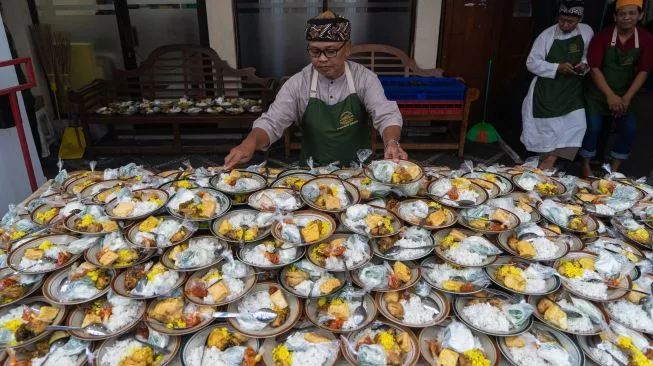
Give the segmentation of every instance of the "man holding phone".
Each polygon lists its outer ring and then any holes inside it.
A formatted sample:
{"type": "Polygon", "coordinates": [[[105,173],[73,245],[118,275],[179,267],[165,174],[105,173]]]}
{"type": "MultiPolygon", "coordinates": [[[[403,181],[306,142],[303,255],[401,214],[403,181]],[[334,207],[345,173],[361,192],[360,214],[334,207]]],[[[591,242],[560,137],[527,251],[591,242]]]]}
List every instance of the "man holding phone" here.
{"type": "Polygon", "coordinates": [[[543,155],[540,165],[541,170],[553,168],[558,158],[573,160],[581,145],[586,127],[586,114],[584,109],[583,76],[590,70],[586,60],[587,49],[594,34],[590,26],[581,23],[584,13],[584,2],[580,0],[563,0],[559,12],[558,23],[542,32],[535,41],[527,60],[527,69],[535,75],[522,107],[523,129],[521,140],[529,151],[543,155]]]}
{"type": "Polygon", "coordinates": [[[611,170],[617,172],[622,162],[629,157],[636,134],[636,119],[631,107],[631,101],[647,79],[648,73],[653,67],[653,35],[637,25],[643,18],[643,0],[617,0],[614,18],[615,24],[598,33],[591,43],[588,53],[588,62],[591,68],[592,81],[586,91],[587,111],[587,130],[580,153],[583,158],[583,176],[592,176],[590,161],[596,154],[599,136],[601,132],[604,116],[612,117],[616,124],[617,136],[611,154],[611,170]]]}

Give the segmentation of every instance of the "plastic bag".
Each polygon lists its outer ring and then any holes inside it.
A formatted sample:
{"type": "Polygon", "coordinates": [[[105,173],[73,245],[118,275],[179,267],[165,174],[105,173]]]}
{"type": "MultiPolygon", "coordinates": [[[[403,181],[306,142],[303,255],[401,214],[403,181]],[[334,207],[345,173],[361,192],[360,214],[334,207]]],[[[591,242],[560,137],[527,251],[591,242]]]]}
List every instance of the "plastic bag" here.
{"type": "Polygon", "coordinates": [[[556,275],[557,271],[553,268],[537,263],[530,263],[529,267],[533,269],[536,272],[544,279],[548,279],[556,275]]]}
{"type": "Polygon", "coordinates": [[[360,270],[359,275],[359,280],[363,283],[363,287],[366,292],[370,292],[372,289],[385,287],[387,279],[387,268],[383,265],[369,265],[360,270]]]}
{"type": "Polygon", "coordinates": [[[468,328],[463,324],[455,320],[454,320],[443,330],[442,343],[443,348],[448,348],[462,354],[467,351],[475,348],[475,342],[474,337],[469,328],[468,328]]]}
{"type": "Polygon", "coordinates": [[[482,237],[478,236],[471,236],[464,239],[459,245],[461,248],[465,248],[472,252],[487,256],[498,255],[502,253],[502,251],[491,243],[486,239],[482,237]]]}
{"type": "Polygon", "coordinates": [[[539,156],[534,156],[526,159],[522,166],[523,167],[527,169],[537,169],[539,165],[540,160],[539,156]]]}
{"type": "Polygon", "coordinates": [[[392,179],[396,166],[395,162],[384,160],[379,161],[372,162],[372,173],[375,179],[383,183],[391,183],[392,179]]]}
{"type": "Polygon", "coordinates": [[[532,315],[534,310],[533,306],[522,300],[522,301],[516,304],[512,304],[505,307],[503,310],[504,313],[510,322],[516,327],[523,325],[532,315]]]}
{"type": "Polygon", "coordinates": [[[548,362],[552,365],[563,366],[572,366],[572,361],[569,354],[557,343],[542,343],[538,349],[537,347],[537,355],[548,362]]]}
{"type": "Polygon", "coordinates": [[[264,168],[266,166],[267,162],[267,160],[266,160],[261,163],[248,166],[245,170],[249,172],[251,172],[258,173],[260,168],[264,168]]]}
{"type": "Polygon", "coordinates": [[[575,306],[578,311],[588,316],[588,317],[592,323],[601,325],[602,330],[608,327],[602,314],[598,308],[590,302],[586,300],[570,296],[572,304],[575,306]]]}
{"type": "Polygon", "coordinates": [[[14,204],[9,204],[7,213],[5,213],[0,221],[0,226],[5,227],[11,226],[12,225],[19,220],[18,211],[17,206],[14,204]]]}
{"type": "Polygon", "coordinates": [[[613,254],[605,250],[600,250],[598,258],[595,262],[595,268],[597,272],[605,278],[619,278],[623,274],[630,273],[634,269],[635,265],[626,257],[620,254],[618,255],[613,254]]]}
{"type": "Polygon", "coordinates": [[[362,169],[365,161],[374,153],[371,149],[361,149],[356,152],[356,153],[358,161],[358,167],[362,169]]]}
{"type": "Polygon", "coordinates": [[[547,219],[557,225],[562,227],[566,227],[568,223],[569,217],[574,213],[568,208],[563,206],[549,199],[545,199],[540,206],[540,211],[544,214],[547,219]]]}
{"type": "Polygon", "coordinates": [[[100,237],[84,237],[79,239],[75,240],[67,245],[67,251],[73,254],[78,254],[83,252],[87,249],[95,245],[100,241],[100,237]]]}
{"type": "Polygon", "coordinates": [[[358,361],[360,366],[385,366],[387,363],[384,348],[380,345],[374,344],[370,345],[364,344],[359,347],[358,356],[358,361]]]}

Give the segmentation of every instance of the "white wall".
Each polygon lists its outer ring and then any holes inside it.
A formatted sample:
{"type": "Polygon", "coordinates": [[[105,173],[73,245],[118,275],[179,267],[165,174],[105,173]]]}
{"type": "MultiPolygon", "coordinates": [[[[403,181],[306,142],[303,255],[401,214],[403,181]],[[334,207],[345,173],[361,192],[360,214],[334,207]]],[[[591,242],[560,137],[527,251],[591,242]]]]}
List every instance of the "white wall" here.
{"type": "Polygon", "coordinates": [[[441,13],[443,0],[418,0],[417,5],[414,52],[414,58],[419,66],[425,68],[432,68],[436,67],[441,19],[441,13]]]}
{"type": "MultiPolygon", "coordinates": [[[[21,151],[20,145],[15,127],[8,129],[0,129],[0,216],[6,212],[7,204],[20,202],[31,193],[29,182],[21,151]]],[[[32,136],[22,97],[19,92],[18,99],[26,137],[37,182],[40,186],[46,181],[42,171],[32,136]]],[[[0,90],[18,85],[17,76],[14,67],[0,67],[0,90]]],[[[0,60],[7,60],[12,59],[2,19],[2,14],[0,14],[0,60]]]]}
{"type": "Polygon", "coordinates": [[[237,64],[235,28],[235,23],[233,17],[233,13],[232,0],[208,0],[206,3],[210,46],[215,50],[222,59],[228,62],[230,66],[235,67],[237,64]]]}

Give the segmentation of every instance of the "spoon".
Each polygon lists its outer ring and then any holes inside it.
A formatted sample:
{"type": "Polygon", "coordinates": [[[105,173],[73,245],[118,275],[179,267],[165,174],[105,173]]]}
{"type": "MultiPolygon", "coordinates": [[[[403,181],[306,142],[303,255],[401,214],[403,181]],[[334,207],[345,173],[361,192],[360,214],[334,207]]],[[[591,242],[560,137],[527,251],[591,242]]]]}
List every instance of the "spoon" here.
{"type": "Polygon", "coordinates": [[[41,361],[40,365],[46,365],[48,360],[53,353],[58,349],[62,347],[67,343],[67,339],[65,338],[61,338],[54,342],[50,345],[49,351],[45,358],[41,361]]]}
{"type": "Polygon", "coordinates": [[[272,321],[277,318],[277,313],[271,309],[267,308],[262,308],[251,313],[246,313],[224,312],[216,312],[212,314],[212,318],[246,318],[250,317],[255,320],[264,323],[268,323],[272,321]]]}
{"type": "MultiPolygon", "coordinates": [[[[611,357],[613,361],[619,365],[617,366],[628,366],[628,365],[619,359],[612,353],[613,349],[609,347],[605,347],[604,349],[611,357]]],[[[590,347],[595,348],[602,342],[599,336],[592,336],[590,339],[589,343],[590,347]]]]}
{"type": "Polygon", "coordinates": [[[165,354],[169,354],[171,352],[165,348],[159,346],[151,343],[140,334],[136,333],[134,339],[138,342],[145,345],[153,348],[156,352],[157,353],[165,354]]]}
{"type": "Polygon", "coordinates": [[[445,197],[446,195],[439,196],[429,193],[426,195],[435,200],[439,201],[444,200],[449,201],[455,203],[460,207],[468,206],[472,206],[476,205],[476,201],[466,200],[453,200],[447,197],[445,197]]]}
{"type": "Polygon", "coordinates": [[[492,223],[493,224],[500,225],[504,225],[506,224],[498,220],[482,217],[465,217],[463,216],[465,220],[470,221],[474,220],[478,220],[492,223]]]}
{"type": "MultiPolygon", "coordinates": [[[[359,315],[364,321],[367,317],[367,312],[363,306],[362,303],[363,305],[364,298],[361,299],[361,304],[354,310],[353,314],[354,316],[359,315]]],[[[348,288],[352,289],[352,284],[351,275],[348,268],[346,258],[343,262],[347,275],[347,282],[348,288]]],[[[383,262],[386,263],[387,265],[387,262],[383,262]]]]}
{"type": "Polygon", "coordinates": [[[92,323],[84,327],[80,327],[57,325],[52,325],[47,327],[45,331],[54,331],[58,330],[67,331],[81,331],[85,332],[90,335],[94,336],[101,337],[108,335],[109,333],[108,329],[102,324],[96,323],[92,323]]]}

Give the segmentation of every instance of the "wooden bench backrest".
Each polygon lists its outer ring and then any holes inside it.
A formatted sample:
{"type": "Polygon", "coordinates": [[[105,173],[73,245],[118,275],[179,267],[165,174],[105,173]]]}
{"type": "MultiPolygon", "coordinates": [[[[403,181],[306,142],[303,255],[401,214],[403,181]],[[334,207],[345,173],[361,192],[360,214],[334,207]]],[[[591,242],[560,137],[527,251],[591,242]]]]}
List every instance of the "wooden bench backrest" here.
{"type": "Polygon", "coordinates": [[[406,77],[413,76],[438,77],[442,77],[444,72],[440,69],[423,69],[418,66],[416,62],[400,49],[388,45],[376,44],[360,44],[352,47],[350,60],[359,63],[374,72],[380,76],[402,76],[406,77]]]}
{"type": "Polygon", "coordinates": [[[178,98],[183,96],[196,97],[217,97],[222,95],[247,98],[262,99],[267,103],[272,96],[270,90],[273,84],[273,79],[257,77],[253,68],[235,69],[229,66],[227,62],[221,59],[213,49],[194,45],[175,44],[162,46],[154,50],[138,68],[131,70],[119,70],[115,72],[114,79],[110,81],[112,94],[118,98],[136,95],[148,99],[178,98]]]}

